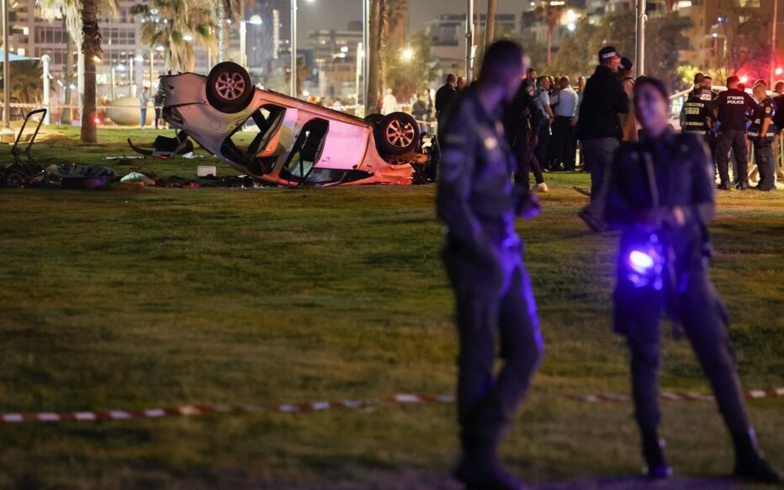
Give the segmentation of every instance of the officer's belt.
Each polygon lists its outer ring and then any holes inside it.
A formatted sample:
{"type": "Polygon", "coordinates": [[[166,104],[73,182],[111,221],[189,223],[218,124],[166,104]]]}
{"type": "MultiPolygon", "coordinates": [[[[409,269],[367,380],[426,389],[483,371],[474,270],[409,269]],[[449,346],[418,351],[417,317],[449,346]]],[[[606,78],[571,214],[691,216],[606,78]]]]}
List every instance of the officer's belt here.
{"type": "Polygon", "coordinates": [[[480,199],[470,199],[469,204],[475,215],[480,218],[485,218],[493,220],[502,218],[507,214],[513,212],[515,203],[515,197],[511,195],[507,196],[501,197],[494,196],[490,198],[484,196],[480,199]]]}

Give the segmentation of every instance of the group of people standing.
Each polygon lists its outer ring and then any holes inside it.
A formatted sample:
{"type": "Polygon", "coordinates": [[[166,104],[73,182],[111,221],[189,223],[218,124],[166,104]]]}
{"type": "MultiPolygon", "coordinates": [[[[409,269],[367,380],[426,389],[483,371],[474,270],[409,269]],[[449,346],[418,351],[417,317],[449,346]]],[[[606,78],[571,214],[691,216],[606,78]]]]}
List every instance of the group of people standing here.
{"type": "Polygon", "coordinates": [[[784,80],[775,84],[775,97],[768,95],[767,83],[762,79],[755,81],[750,96],[737,76],[727,77],[727,90],[719,93],[712,90],[712,78],[699,72],[694,78],[694,86],[683,106],[681,113],[681,124],[683,131],[700,135],[710,147],[719,175],[719,190],[730,190],[732,186],[740,190],[750,189],[748,162],[752,147],[756,171],[759,175],[758,185],[752,188],[762,191],[775,191],[776,173],[781,179],[784,175],[781,170],[777,171],[777,158],[774,152],[774,146],[778,146],[780,133],[784,126],[784,80]],[[729,176],[730,163],[733,170],[733,181],[729,176]]]}
{"type": "MultiPolygon", "coordinates": [[[[714,168],[704,142],[690,134],[677,134],[669,127],[669,92],[661,81],[643,76],[632,81],[631,100],[618,73],[625,61],[609,46],[599,51],[599,66],[587,82],[575,126],[595,183],[594,203],[579,214],[597,231],[600,225],[621,229],[613,317],[614,330],[625,337],[632,357],[630,365],[636,420],[639,428],[646,475],[653,480],[672,476],[658,430],[661,417],[658,398],[658,377],[661,360],[661,321],[665,313],[684,330],[712,387],[720,411],[735,447],[734,477],[754,482],[781,483],[783,478],[762,458],[747,414],[728,333],[728,316],[708,274],[710,240],[706,227],[714,212],[714,168]],[[621,146],[626,123],[645,138],[621,146]],[[635,118],[623,120],[618,115],[631,113],[635,118]]],[[[517,490],[524,485],[501,464],[497,453],[540,364],[544,349],[531,281],[522,257],[524,246],[515,229],[515,217],[534,218],[540,210],[539,200],[526,183],[527,169],[544,121],[536,115],[536,89],[523,85],[530,60],[519,45],[501,40],[488,47],[479,77],[440,117],[441,166],[436,211],[448,230],[442,257],[454,292],[459,343],[457,397],[462,455],[452,472],[468,489],[517,490]],[[497,351],[504,363],[496,372],[497,351]]]]}
{"type": "Polygon", "coordinates": [[[154,128],[158,130],[161,119],[163,103],[163,94],[159,89],[154,96],[150,95],[149,87],[143,86],[138,93],[138,100],[140,107],[140,128],[145,128],[147,117],[147,111],[149,103],[153,101],[155,114],[154,124],[154,128]]]}
{"type": "MultiPolygon", "coordinates": [[[[568,77],[554,78],[550,76],[539,76],[534,68],[528,68],[524,75],[519,89],[511,103],[506,106],[503,119],[505,134],[515,156],[518,168],[514,175],[518,182],[529,185],[529,174],[533,172],[535,180],[535,191],[542,192],[549,191],[544,179],[544,172],[574,171],[576,167],[577,142],[575,132],[580,101],[585,85],[585,78],[579,77],[576,90],[568,77]]],[[[444,127],[450,109],[465,85],[461,78],[449,73],[446,78],[445,83],[436,93],[436,117],[440,129],[444,127]]]]}

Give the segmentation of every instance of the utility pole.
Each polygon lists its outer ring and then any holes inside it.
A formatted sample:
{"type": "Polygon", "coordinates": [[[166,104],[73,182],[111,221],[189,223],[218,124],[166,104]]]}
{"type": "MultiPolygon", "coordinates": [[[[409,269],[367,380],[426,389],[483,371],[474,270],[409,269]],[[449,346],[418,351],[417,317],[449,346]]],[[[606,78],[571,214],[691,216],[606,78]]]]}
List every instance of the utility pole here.
{"type": "Polygon", "coordinates": [[[473,61],[474,29],[474,5],[473,0],[467,0],[466,34],[466,65],[465,67],[466,83],[469,84],[473,81],[473,61]]]}
{"type": "Polygon", "coordinates": [[[363,0],[363,29],[362,52],[362,78],[363,92],[362,103],[364,107],[364,113],[365,115],[369,114],[368,100],[369,86],[369,59],[370,47],[369,38],[370,20],[369,18],[371,9],[370,6],[370,0],[363,0]]]}
{"type": "Polygon", "coordinates": [[[291,64],[290,87],[290,93],[291,97],[297,97],[297,0],[291,0],[291,39],[290,43],[291,53],[291,64]]]}
{"type": "Polygon", "coordinates": [[[3,126],[0,132],[0,140],[12,140],[16,133],[10,127],[10,94],[9,43],[9,23],[8,0],[2,0],[3,36],[3,95],[4,99],[3,116],[3,126]]]}
{"type": "Polygon", "coordinates": [[[645,34],[646,12],[646,0],[637,0],[636,7],[637,20],[636,21],[636,76],[638,77],[644,74],[645,62],[644,54],[645,48],[645,34]]]}
{"type": "Polygon", "coordinates": [[[777,27],[778,21],[778,0],[774,0],[773,3],[772,34],[771,39],[770,70],[770,87],[773,88],[776,82],[775,78],[776,58],[777,27]]]}

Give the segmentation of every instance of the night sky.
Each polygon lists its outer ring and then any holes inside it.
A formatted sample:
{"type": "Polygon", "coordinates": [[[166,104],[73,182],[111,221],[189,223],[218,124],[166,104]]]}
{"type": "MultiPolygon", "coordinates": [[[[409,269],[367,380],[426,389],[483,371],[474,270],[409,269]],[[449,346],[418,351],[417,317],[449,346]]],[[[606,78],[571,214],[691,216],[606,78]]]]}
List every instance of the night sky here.
{"type": "MultiPolygon", "coordinates": [[[[299,42],[304,44],[308,31],[319,29],[336,29],[345,28],[350,20],[361,20],[362,0],[315,0],[311,3],[306,0],[298,0],[298,16],[299,42]]],[[[411,6],[409,29],[411,33],[424,29],[426,22],[433,19],[437,15],[443,13],[465,13],[467,0],[410,0],[411,6]]],[[[522,0],[498,0],[498,12],[518,14],[524,10],[528,1],[522,0]]],[[[288,35],[289,7],[290,3],[285,0],[279,0],[284,28],[281,35],[288,35]]],[[[475,0],[476,9],[484,12],[486,8],[486,0],[475,0]]]]}

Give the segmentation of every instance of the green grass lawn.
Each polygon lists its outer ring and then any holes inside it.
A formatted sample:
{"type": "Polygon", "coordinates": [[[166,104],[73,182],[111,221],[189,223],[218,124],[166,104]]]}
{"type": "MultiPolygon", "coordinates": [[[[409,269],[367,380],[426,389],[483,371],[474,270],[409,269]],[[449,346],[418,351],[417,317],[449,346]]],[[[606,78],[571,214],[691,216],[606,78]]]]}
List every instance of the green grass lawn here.
{"type": "MultiPolygon", "coordinates": [[[[91,191],[0,190],[0,412],[146,408],[193,403],[260,404],[342,399],[371,399],[398,392],[450,394],[454,388],[456,343],[452,323],[452,299],[438,255],[443,233],[433,214],[434,186],[282,190],[150,189],[91,191]]],[[[0,425],[0,488],[265,488],[370,479],[406,471],[442,474],[457,451],[454,406],[396,406],[297,415],[257,414],[95,423],[0,425]]],[[[547,350],[543,365],[503,453],[513,470],[531,482],[634,474],[641,466],[631,405],[625,403],[591,404],[566,399],[566,395],[628,391],[627,353],[622,339],[610,333],[610,303],[616,235],[590,235],[574,213],[587,200],[570,187],[588,184],[586,175],[549,175],[552,192],[543,196],[544,215],[518,225],[528,247],[526,260],[533,277],[547,350]]],[[[718,216],[712,227],[717,251],[712,274],[732,314],[731,332],[744,385],[749,388],[784,387],[784,194],[731,193],[720,195],[718,216]]],[[[677,474],[718,477],[731,471],[732,450],[714,405],[706,402],[667,402],[663,430],[677,474]]],[[[72,143],[76,129],[53,130],[35,152],[43,162],[105,164],[127,172],[129,166],[101,160],[108,155],[131,154],[123,138],[153,141],[154,131],[102,129],[100,147],[72,143]]],[[[784,398],[751,401],[748,405],[762,445],[772,461],[784,467],[784,398]]],[[[686,343],[666,338],[663,389],[706,391],[708,386],[686,343]]],[[[192,176],[199,161],[132,160],[134,168],[163,175],[192,176]]]]}

